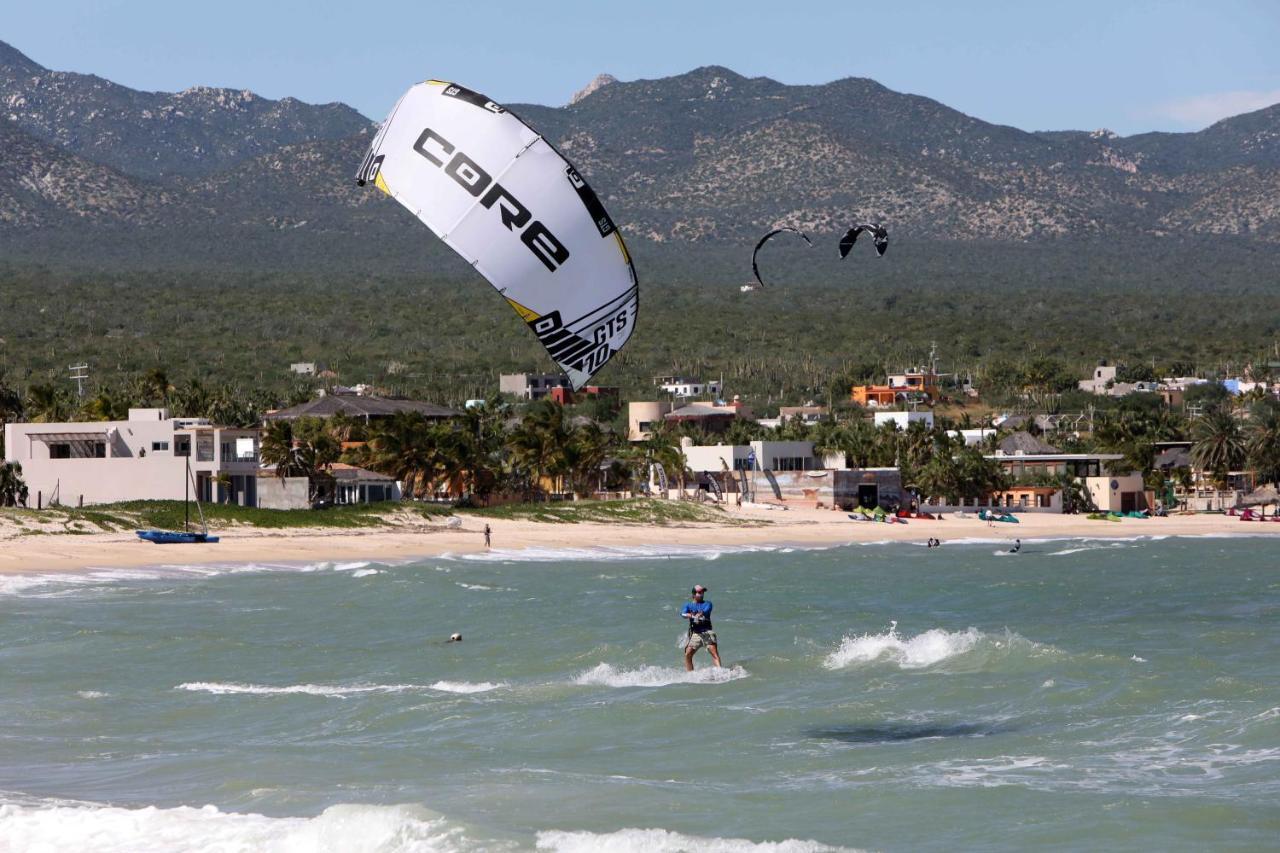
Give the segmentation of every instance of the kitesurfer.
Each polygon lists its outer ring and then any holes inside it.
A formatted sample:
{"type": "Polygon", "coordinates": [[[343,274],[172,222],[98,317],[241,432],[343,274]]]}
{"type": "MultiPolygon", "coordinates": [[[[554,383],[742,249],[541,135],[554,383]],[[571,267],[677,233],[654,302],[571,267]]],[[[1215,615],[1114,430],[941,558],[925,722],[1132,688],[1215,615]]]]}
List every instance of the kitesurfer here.
{"type": "Polygon", "coordinates": [[[1015,539],[1015,545],[1010,549],[1009,553],[1014,554],[1019,553],[1021,546],[1020,539],[1015,539]]]}
{"type": "Polygon", "coordinates": [[[708,650],[716,667],[722,666],[718,652],[717,637],[711,622],[712,603],[704,599],[708,589],[699,583],[693,587],[691,592],[692,600],[684,605],[681,616],[689,621],[688,631],[684,652],[685,668],[689,671],[694,670],[693,657],[697,650],[705,646],[708,650]]]}

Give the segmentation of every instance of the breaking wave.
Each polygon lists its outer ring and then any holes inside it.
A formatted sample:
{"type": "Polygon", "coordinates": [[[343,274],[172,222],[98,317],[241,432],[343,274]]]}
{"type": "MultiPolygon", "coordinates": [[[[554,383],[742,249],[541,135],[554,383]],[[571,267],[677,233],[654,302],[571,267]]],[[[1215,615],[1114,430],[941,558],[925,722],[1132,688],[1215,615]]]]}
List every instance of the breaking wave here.
{"type": "Polygon", "coordinates": [[[936,628],[905,638],[896,631],[897,622],[892,622],[889,630],[883,633],[844,637],[839,646],[824,658],[824,667],[833,670],[866,664],[890,663],[903,670],[924,669],[948,661],[963,659],[976,666],[1017,654],[1033,655],[1052,651],[1052,647],[1038,644],[1007,630],[1003,635],[990,635],[971,627],[959,632],[936,628]]]}
{"type": "Polygon", "coordinates": [[[613,687],[658,687],[679,684],[706,684],[723,683],[747,677],[751,674],[740,666],[724,668],[703,666],[690,672],[680,668],[647,665],[632,669],[619,669],[607,663],[602,663],[581,673],[573,679],[573,683],[579,685],[595,685],[613,687]]]}
{"type": "Polygon", "coordinates": [[[333,698],[344,698],[355,695],[435,691],[459,694],[467,694],[485,692],[506,686],[502,683],[482,682],[463,682],[442,680],[429,685],[405,684],[377,685],[336,685],[308,684],[277,686],[236,683],[206,682],[189,682],[177,685],[174,689],[222,695],[306,695],[333,698]]]}
{"type": "Polygon", "coordinates": [[[0,805],[0,837],[15,844],[13,850],[92,850],[107,853],[159,853],[194,850],[291,850],[339,850],[354,853],[459,853],[479,847],[467,839],[462,829],[438,814],[417,806],[334,805],[312,818],[270,818],[259,814],[223,812],[214,806],[162,808],[152,806],[134,809],[54,801],[45,803],[0,805]]]}
{"type": "Polygon", "coordinates": [[[835,847],[814,841],[790,839],[777,842],[753,842],[745,839],[692,836],[661,829],[645,829],[629,828],[610,833],[544,831],[537,834],[537,849],[557,853],[687,853],[694,850],[700,853],[843,853],[850,848],[835,847]]]}

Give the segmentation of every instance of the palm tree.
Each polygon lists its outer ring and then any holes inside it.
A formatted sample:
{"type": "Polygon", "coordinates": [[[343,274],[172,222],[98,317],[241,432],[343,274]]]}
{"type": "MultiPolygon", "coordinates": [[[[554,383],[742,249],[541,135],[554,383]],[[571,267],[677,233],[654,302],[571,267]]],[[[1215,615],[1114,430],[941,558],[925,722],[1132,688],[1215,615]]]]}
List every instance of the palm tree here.
{"type": "Polygon", "coordinates": [[[21,421],[23,416],[23,403],[22,396],[13,388],[6,384],[0,378],[0,424],[11,422],[21,421]]]}
{"type": "Polygon", "coordinates": [[[1229,407],[1224,405],[1213,408],[1196,420],[1192,427],[1192,439],[1191,458],[1195,465],[1212,476],[1213,480],[1220,488],[1225,486],[1228,472],[1239,468],[1245,456],[1245,440],[1239,423],[1229,407]]]}
{"type": "Polygon", "coordinates": [[[28,498],[28,488],[25,484],[22,477],[22,469],[19,463],[0,462],[0,506],[25,506],[28,498]]]}
{"type": "Polygon", "coordinates": [[[401,412],[382,422],[371,435],[368,446],[368,464],[375,470],[392,476],[401,482],[404,492],[413,497],[421,497],[433,493],[440,465],[440,457],[438,444],[439,434],[426,419],[417,413],[401,412]]]}
{"type": "Polygon", "coordinates": [[[575,493],[581,497],[588,496],[597,486],[601,465],[609,455],[616,438],[593,421],[575,428],[569,442],[565,448],[565,462],[573,484],[575,493]]]}
{"type": "Polygon", "coordinates": [[[292,422],[285,420],[269,421],[262,437],[260,448],[260,459],[263,464],[275,467],[276,476],[282,479],[288,477],[303,476],[308,473],[297,453],[292,422]]]}
{"type": "Polygon", "coordinates": [[[1280,405],[1269,401],[1254,404],[1250,413],[1250,421],[1246,429],[1246,453],[1249,464],[1255,473],[1256,480],[1260,483],[1280,483],[1280,405]]]}
{"type": "Polygon", "coordinates": [[[138,383],[141,398],[150,404],[163,406],[168,405],[171,395],[175,389],[168,379],[167,374],[162,368],[157,367],[149,370],[140,378],[138,383]]]}
{"type": "Polygon", "coordinates": [[[514,460],[527,476],[527,495],[542,488],[542,481],[547,476],[558,472],[564,460],[564,449],[568,443],[569,433],[562,405],[545,399],[530,407],[520,425],[509,437],[508,446],[512,453],[514,460]]]}
{"type": "Polygon", "coordinates": [[[65,421],[70,407],[65,395],[57,388],[50,383],[29,386],[25,407],[29,420],[33,422],[46,423],[65,421]]]}

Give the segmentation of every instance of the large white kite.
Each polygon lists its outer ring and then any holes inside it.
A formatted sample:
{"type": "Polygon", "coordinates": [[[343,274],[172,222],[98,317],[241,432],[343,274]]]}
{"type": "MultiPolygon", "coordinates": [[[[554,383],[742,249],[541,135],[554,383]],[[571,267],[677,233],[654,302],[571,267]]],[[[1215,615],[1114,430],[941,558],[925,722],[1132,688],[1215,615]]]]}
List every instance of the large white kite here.
{"type": "Polygon", "coordinates": [[[360,186],[370,182],[408,208],[452,249],[465,258],[503,295],[569,377],[577,391],[631,338],[638,308],[638,284],[630,256],[616,226],[597,197],[569,161],[521,119],[484,96],[453,83],[431,80],[411,87],[393,109],[376,136],[356,178],[360,186]]]}

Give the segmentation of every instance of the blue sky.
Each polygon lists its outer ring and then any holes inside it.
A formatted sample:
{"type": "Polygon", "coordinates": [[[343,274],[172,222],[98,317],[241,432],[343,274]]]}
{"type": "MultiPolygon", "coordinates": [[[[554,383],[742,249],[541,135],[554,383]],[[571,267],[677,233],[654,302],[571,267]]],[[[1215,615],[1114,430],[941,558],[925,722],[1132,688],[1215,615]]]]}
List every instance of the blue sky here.
{"type": "Polygon", "coordinates": [[[222,0],[197,4],[180,0],[0,0],[0,37],[49,68],[95,73],[137,89],[176,90],[199,84],[247,88],[272,98],[290,95],[312,102],[343,101],[378,120],[408,84],[429,77],[457,80],[501,102],[560,104],[601,71],[624,80],[667,76],[712,63],[790,83],[819,83],[848,76],[870,77],[896,90],[928,96],[982,119],[1029,129],[1194,130],[1222,117],[1280,102],[1280,0],[1005,2],[792,3],[784,2],[548,2],[467,2],[380,0],[364,3],[222,0]]]}

